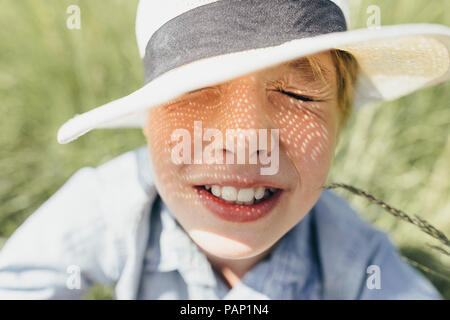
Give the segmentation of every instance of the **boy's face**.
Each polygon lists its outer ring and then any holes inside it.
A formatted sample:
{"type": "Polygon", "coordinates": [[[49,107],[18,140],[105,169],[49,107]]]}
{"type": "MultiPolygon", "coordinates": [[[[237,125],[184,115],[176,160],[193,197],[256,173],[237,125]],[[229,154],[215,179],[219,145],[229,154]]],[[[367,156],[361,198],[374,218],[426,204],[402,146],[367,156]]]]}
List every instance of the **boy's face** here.
{"type": "Polygon", "coordinates": [[[218,257],[239,259],[252,257],[267,250],[302,219],[314,205],[320,196],[330,168],[337,139],[340,114],[337,103],[336,80],[336,70],[330,55],[326,52],[313,56],[326,71],[326,81],[314,76],[306,59],[296,60],[296,64],[287,63],[252,73],[210,88],[206,88],[189,93],[176,100],[149,110],[147,123],[144,129],[148,142],[157,188],[163,200],[189,235],[203,250],[218,257]],[[234,148],[226,144],[227,132],[232,129],[267,129],[267,144],[262,141],[264,136],[250,135],[234,148]],[[261,164],[263,158],[270,159],[272,168],[268,174],[262,174],[262,168],[270,166],[261,164]],[[245,163],[237,163],[235,156],[241,149],[246,152],[245,163]],[[209,155],[214,155],[215,159],[223,158],[222,162],[207,165],[204,160],[209,155]],[[206,129],[216,129],[214,139],[204,133],[206,129]],[[270,133],[279,128],[279,139],[270,133]],[[258,159],[256,164],[249,161],[251,155],[258,159]],[[256,146],[249,141],[257,136],[256,146]],[[227,156],[235,160],[227,164],[227,156]],[[203,163],[193,163],[199,160],[203,158],[203,163]],[[223,143],[213,143],[223,139],[223,143]],[[180,163],[180,157],[186,161],[180,163]],[[261,199],[265,187],[265,196],[261,199]],[[233,199],[242,200],[236,203],[233,199]]]}

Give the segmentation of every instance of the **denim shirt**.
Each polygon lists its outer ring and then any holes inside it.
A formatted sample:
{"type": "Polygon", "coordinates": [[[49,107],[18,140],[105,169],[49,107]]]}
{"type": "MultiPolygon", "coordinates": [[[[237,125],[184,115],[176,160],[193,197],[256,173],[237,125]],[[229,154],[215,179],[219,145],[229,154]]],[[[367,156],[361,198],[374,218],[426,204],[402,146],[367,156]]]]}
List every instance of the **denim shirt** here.
{"type": "Polygon", "coordinates": [[[324,190],[309,213],[277,242],[270,254],[247,272],[240,283],[229,289],[221,278],[212,268],[205,256],[192,241],[160,198],[154,185],[147,146],[143,146],[119,156],[96,168],[86,167],[79,170],[49,199],[18,228],[0,251],[0,299],[77,299],[82,297],[93,283],[114,285],[116,299],[441,299],[440,295],[423,275],[403,260],[385,233],[371,226],[341,197],[329,190],[324,190]],[[375,266],[377,286],[373,284],[375,266]]]}

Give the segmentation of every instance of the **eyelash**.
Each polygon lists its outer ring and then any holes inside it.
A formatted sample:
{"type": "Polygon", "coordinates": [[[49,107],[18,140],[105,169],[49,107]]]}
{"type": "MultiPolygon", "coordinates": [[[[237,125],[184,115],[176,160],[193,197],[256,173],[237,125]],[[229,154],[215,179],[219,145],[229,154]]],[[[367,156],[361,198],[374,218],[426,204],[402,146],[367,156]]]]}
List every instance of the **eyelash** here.
{"type": "Polygon", "coordinates": [[[279,90],[279,92],[295,99],[298,100],[305,102],[310,102],[315,101],[314,99],[301,95],[300,95],[290,92],[282,90],[279,90]]]}

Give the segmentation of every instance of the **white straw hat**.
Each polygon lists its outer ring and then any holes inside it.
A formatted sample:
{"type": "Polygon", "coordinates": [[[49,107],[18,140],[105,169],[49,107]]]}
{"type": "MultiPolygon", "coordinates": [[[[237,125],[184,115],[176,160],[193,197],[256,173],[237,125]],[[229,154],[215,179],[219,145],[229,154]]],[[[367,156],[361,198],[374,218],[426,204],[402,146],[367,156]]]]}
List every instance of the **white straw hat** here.
{"type": "Polygon", "coordinates": [[[346,30],[349,24],[349,12],[347,0],[141,0],[138,7],[136,22],[137,41],[145,70],[145,85],[131,94],[74,117],[65,123],[58,131],[58,142],[63,144],[74,140],[93,129],[106,128],[142,127],[146,120],[146,110],[176,98],[184,93],[230,80],[239,76],[301,57],[332,49],[344,50],[353,54],[359,63],[360,69],[355,89],[354,107],[358,108],[375,101],[390,100],[406,95],[416,90],[438,84],[450,79],[450,28],[442,25],[424,24],[410,24],[387,26],[371,29],[346,30]]]}

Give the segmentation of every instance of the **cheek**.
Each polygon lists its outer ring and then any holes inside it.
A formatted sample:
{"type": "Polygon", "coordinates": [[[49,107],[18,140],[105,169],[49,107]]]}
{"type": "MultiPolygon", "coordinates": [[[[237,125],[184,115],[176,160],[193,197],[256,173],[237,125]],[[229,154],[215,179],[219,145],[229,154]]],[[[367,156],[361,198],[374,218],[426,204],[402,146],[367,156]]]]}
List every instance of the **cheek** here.
{"type": "Polygon", "coordinates": [[[172,159],[172,149],[181,142],[177,140],[172,141],[172,134],[177,130],[183,129],[189,132],[191,140],[191,152],[194,151],[193,143],[194,135],[194,121],[200,121],[206,123],[216,116],[219,112],[219,106],[214,98],[207,95],[202,95],[203,100],[198,99],[194,99],[151,109],[148,111],[147,124],[145,130],[152,162],[153,172],[158,189],[164,199],[173,200],[172,203],[184,203],[189,200],[191,204],[197,203],[198,199],[194,196],[193,192],[189,192],[186,188],[185,183],[189,183],[188,178],[183,172],[183,169],[190,165],[174,163],[172,159]]]}
{"type": "Polygon", "coordinates": [[[152,163],[153,171],[159,191],[164,194],[174,194],[178,197],[182,196],[181,188],[174,178],[177,173],[177,166],[171,161],[171,152],[174,146],[178,142],[170,140],[172,133],[177,129],[187,129],[190,133],[193,128],[194,116],[191,120],[190,112],[169,111],[163,107],[148,110],[147,126],[145,130],[152,163]]]}
{"type": "Polygon", "coordinates": [[[326,179],[334,153],[335,143],[336,122],[335,120],[336,114],[325,110],[331,110],[330,106],[308,103],[307,106],[294,99],[274,97],[271,101],[273,108],[268,111],[275,127],[280,128],[280,143],[284,148],[304,183],[308,179],[312,179],[318,183],[323,183],[326,179]]]}
{"type": "Polygon", "coordinates": [[[171,158],[171,151],[178,141],[172,141],[171,136],[175,130],[183,129],[188,131],[193,138],[194,122],[199,121],[205,123],[207,119],[210,119],[212,114],[217,113],[218,108],[218,104],[208,103],[213,99],[208,99],[207,103],[200,103],[196,101],[190,101],[179,103],[169,106],[162,106],[149,110],[148,113],[146,133],[151,155],[155,166],[160,166],[173,165],[171,158]]]}

